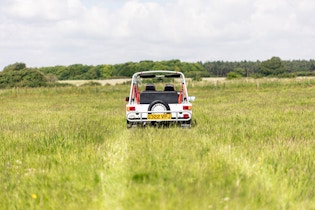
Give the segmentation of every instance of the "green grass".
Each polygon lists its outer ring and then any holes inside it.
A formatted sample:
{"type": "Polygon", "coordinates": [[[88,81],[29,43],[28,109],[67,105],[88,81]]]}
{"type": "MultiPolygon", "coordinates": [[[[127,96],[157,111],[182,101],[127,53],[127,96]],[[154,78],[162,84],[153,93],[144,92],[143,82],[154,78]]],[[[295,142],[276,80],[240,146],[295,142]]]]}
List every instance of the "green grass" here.
{"type": "Polygon", "coordinates": [[[193,83],[190,89],[190,95],[195,95],[197,99],[194,103],[194,117],[198,124],[189,130],[176,127],[166,128],[146,128],[126,129],[124,99],[129,93],[129,85],[82,87],[70,87],[0,90],[0,152],[1,156],[0,173],[0,209],[188,209],[315,209],[315,203],[315,129],[315,82],[306,80],[300,81],[295,80],[277,81],[256,80],[252,82],[244,81],[228,81],[218,84],[193,83]]]}

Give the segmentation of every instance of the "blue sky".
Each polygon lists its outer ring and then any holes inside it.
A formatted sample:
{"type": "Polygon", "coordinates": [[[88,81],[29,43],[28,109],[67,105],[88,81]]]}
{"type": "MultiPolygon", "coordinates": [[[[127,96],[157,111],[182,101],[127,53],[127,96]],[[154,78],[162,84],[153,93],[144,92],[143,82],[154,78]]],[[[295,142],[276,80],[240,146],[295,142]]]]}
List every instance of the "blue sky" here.
{"type": "Polygon", "coordinates": [[[61,65],[69,65],[78,63],[90,65],[123,63],[131,61],[152,60],[156,61],[163,60],[178,59],[189,62],[223,60],[235,61],[246,60],[266,60],[274,56],[279,56],[282,60],[297,59],[314,59],[315,51],[315,17],[314,13],[315,1],[311,0],[167,0],[1,0],[0,5],[0,70],[7,65],[17,62],[23,62],[30,67],[35,67],[61,65]]]}

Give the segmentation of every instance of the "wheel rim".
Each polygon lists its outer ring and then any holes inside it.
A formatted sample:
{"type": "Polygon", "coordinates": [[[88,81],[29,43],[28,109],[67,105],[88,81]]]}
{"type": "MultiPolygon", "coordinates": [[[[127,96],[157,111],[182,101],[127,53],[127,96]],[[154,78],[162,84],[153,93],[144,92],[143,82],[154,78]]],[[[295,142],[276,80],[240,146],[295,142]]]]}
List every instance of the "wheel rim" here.
{"type": "Polygon", "coordinates": [[[154,104],[151,109],[151,111],[160,112],[158,111],[162,112],[167,111],[167,109],[165,105],[160,103],[156,103],[158,104],[154,104]]]}

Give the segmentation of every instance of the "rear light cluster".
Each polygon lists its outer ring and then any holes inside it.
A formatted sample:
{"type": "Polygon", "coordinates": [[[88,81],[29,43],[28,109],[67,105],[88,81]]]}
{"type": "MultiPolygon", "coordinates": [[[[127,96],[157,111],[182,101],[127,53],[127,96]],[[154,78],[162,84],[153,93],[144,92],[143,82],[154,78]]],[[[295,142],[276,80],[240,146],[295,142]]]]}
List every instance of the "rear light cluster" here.
{"type": "Polygon", "coordinates": [[[184,105],[183,108],[183,110],[192,110],[192,106],[190,105],[184,105]]]}
{"type": "Polygon", "coordinates": [[[129,111],[135,111],[136,109],[136,107],[134,106],[130,106],[126,107],[126,110],[129,111]]]}
{"type": "MultiPolygon", "coordinates": [[[[183,110],[192,110],[192,105],[184,105],[183,108],[183,110]]],[[[185,119],[189,119],[190,115],[189,117],[189,114],[184,114],[183,117],[185,119]]]]}

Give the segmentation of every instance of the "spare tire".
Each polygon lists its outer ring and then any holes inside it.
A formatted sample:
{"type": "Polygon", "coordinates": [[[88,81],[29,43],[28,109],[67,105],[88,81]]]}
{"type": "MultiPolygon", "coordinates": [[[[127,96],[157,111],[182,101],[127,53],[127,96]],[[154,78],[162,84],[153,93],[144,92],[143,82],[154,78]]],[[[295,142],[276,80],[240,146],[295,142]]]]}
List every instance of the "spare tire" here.
{"type": "Polygon", "coordinates": [[[148,111],[161,111],[162,114],[163,112],[164,111],[169,111],[170,109],[169,105],[165,102],[161,100],[157,100],[153,101],[150,105],[149,104],[148,111]]]}

